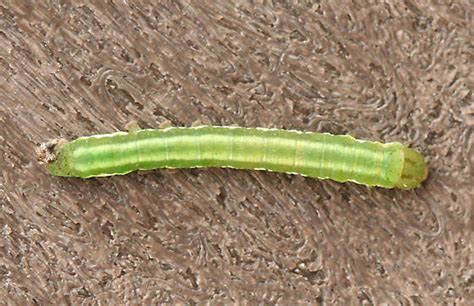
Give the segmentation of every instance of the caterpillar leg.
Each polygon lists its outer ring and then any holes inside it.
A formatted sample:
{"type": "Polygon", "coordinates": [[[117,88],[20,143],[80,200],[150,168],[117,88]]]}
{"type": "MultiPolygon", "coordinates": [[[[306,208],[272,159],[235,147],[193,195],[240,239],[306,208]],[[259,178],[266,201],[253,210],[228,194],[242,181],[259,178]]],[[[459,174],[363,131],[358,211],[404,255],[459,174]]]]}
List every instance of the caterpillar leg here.
{"type": "Polygon", "coordinates": [[[153,170],[138,170],[137,173],[138,175],[143,176],[147,175],[155,171],[153,170]]]}
{"type": "Polygon", "coordinates": [[[168,128],[173,126],[172,125],[172,124],[170,120],[167,120],[163,121],[163,122],[159,124],[159,128],[162,129],[168,128]]]}
{"type": "Polygon", "coordinates": [[[136,120],[133,120],[129,122],[125,125],[125,130],[130,133],[133,133],[139,130],[141,130],[141,128],[136,120]]]}
{"type": "Polygon", "coordinates": [[[191,127],[195,127],[202,126],[203,124],[201,120],[199,119],[195,120],[191,125],[191,127]]]}

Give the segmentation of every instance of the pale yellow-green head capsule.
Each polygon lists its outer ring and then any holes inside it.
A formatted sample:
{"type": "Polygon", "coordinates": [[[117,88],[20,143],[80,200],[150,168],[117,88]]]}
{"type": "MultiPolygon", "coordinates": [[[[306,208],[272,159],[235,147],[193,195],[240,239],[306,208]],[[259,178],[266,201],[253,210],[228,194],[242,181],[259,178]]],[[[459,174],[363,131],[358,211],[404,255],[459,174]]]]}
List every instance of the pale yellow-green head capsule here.
{"type": "Polygon", "coordinates": [[[404,156],[402,168],[402,172],[399,179],[395,184],[394,187],[402,189],[412,189],[417,187],[427,178],[428,174],[428,168],[423,156],[418,152],[412,149],[403,146],[403,154],[404,156]]]}

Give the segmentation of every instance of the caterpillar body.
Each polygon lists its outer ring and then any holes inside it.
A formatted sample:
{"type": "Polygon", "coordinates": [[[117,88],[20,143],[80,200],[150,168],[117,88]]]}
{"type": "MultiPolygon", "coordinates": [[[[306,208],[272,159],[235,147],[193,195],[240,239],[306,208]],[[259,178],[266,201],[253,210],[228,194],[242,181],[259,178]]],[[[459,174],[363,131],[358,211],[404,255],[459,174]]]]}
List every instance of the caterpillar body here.
{"type": "Polygon", "coordinates": [[[42,159],[47,161],[47,169],[51,175],[86,178],[126,174],[133,171],[166,168],[223,167],[242,169],[264,170],[297,174],[310,177],[345,182],[349,181],[370,186],[378,186],[388,188],[413,189],[421,184],[427,176],[428,171],[424,158],[420,153],[397,142],[383,144],[378,142],[359,140],[347,135],[334,135],[326,133],[306,132],[274,129],[208,126],[190,127],[172,127],[161,129],[132,129],[127,132],[81,137],[71,141],[61,141],[48,146],[47,159],[44,153],[42,159]]]}

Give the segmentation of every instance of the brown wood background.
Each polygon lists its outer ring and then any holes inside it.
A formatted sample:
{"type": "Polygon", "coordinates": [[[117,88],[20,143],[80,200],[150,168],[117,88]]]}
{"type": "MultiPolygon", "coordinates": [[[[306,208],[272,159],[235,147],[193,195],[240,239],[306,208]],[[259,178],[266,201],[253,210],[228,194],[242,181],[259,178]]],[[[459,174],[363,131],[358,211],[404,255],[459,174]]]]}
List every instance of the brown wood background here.
{"type": "Polygon", "coordinates": [[[304,1],[296,5],[278,1],[228,3],[224,1],[57,1],[1,1],[0,9],[0,304],[107,303],[256,303],[433,305],[442,303],[467,305],[474,300],[473,215],[474,114],[473,97],[473,6],[471,1],[304,1]],[[134,118],[144,127],[155,128],[168,119],[175,126],[189,126],[197,120],[206,124],[272,127],[351,134],[366,139],[403,142],[422,151],[430,162],[430,178],[416,191],[387,190],[281,174],[220,169],[162,171],[83,181],[49,176],[35,160],[35,146],[50,139],[117,131],[134,118]]]}

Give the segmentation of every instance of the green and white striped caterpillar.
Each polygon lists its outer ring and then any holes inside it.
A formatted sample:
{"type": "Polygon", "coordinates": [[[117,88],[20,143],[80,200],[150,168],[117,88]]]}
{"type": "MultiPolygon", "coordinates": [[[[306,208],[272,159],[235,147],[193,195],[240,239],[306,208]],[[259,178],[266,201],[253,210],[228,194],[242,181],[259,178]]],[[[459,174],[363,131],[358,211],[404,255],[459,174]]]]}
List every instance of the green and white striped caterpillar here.
{"type": "Polygon", "coordinates": [[[326,133],[304,132],[287,130],[255,128],[204,126],[186,128],[178,127],[170,127],[162,129],[141,129],[137,127],[126,132],[77,138],[72,141],[60,141],[43,146],[39,159],[47,162],[47,169],[52,175],[85,178],[126,174],[133,171],[166,168],[224,167],[242,169],[278,171],[322,179],[330,179],[340,182],[352,181],[360,184],[390,188],[412,189],[418,186],[427,176],[427,167],[423,157],[420,153],[397,142],[384,144],[377,142],[358,140],[346,135],[333,135],[326,133]]]}

